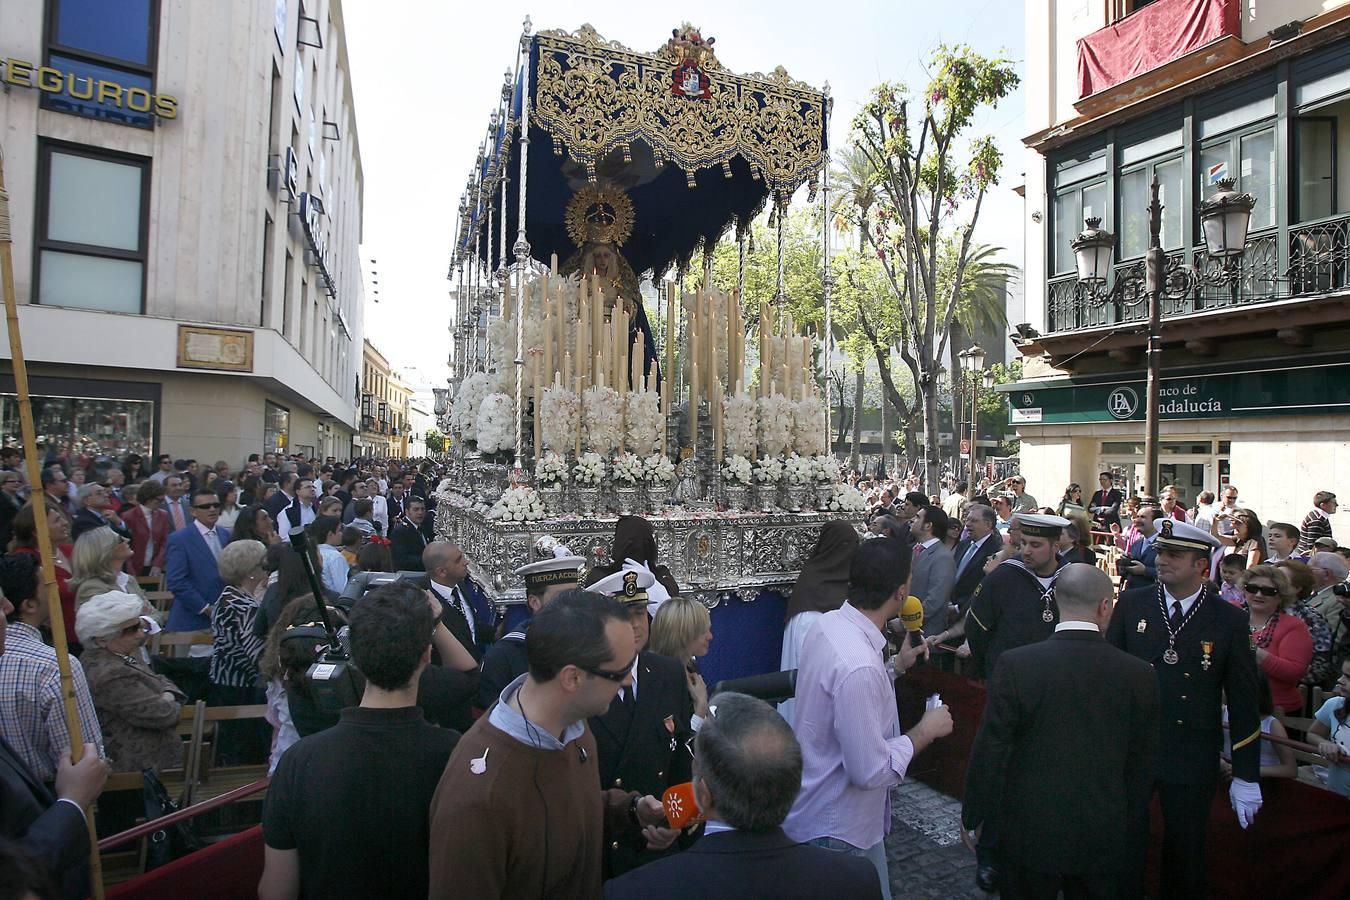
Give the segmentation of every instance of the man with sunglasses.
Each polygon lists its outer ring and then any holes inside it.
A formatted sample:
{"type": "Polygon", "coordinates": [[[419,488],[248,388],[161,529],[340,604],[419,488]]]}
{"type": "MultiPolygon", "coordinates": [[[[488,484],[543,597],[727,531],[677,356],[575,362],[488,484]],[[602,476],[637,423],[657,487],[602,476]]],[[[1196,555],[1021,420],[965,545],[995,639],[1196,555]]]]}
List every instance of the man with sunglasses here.
{"type": "MultiPolygon", "coordinates": [[[[1151,664],[1158,677],[1161,729],[1154,786],[1159,796],[1164,826],[1161,865],[1162,897],[1205,897],[1205,830],[1219,777],[1218,763],[1223,743],[1220,706],[1227,703],[1232,749],[1230,800],[1243,829],[1251,823],[1262,803],[1259,778],[1261,736],[1256,665],[1250,643],[1245,612],[1223,601],[1206,580],[1211,552],[1220,545],[1215,537],[1189,524],[1163,519],[1155,543],[1158,584],[1123,592],[1116,605],[1106,636],[1107,641],[1151,664]]],[[[1129,896],[1142,895],[1149,829],[1146,812],[1131,823],[1131,873],[1136,879],[1129,896]]]]}
{"type": "Polygon", "coordinates": [[[225,586],[219,574],[217,561],[222,548],[230,541],[230,531],[217,525],[221,506],[219,496],[211,488],[200,488],[192,492],[190,509],[193,523],[172,533],[166,543],[166,566],[167,584],[174,597],[165,629],[171,631],[193,631],[209,629],[211,609],[225,586]]]}
{"type": "MultiPolygon", "coordinates": [[[[666,788],[692,780],[690,741],[701,722],[695,715],[684,666],[678,661],[646,650],[650,629],[648,592],[657,580],[650,571],[618,571],[595,582],[589,589],[613,597],[621,603],[632,627],[637,655],[632,664],[629,681],[622,686],[606,712],[589,719],[598,749],[599,772],[602,786],[662,796],[666,788]]],[[[652,846],[645,840],[609,837],[605,851],[605,876],[609,879],[660,857],[679,836],[677,831],[660,829],[665,846],[652,846]]]]}
{"type": "Polygon", "coordinates": [[[571,590],[563,593],[534,615],[525,642],[530,670],[505,688],[498,703],[463,736],[445,768],[431,805],[430,896],[501,897],[599,897],[602,889],[602,842],[607,824],[612,833],[641,833],[659,842],[657,827],[665,824],[664,807],[659,799],[619,789],[598,789],[596,743],[586,719],[605,713],[622,686],[630,685],[635,658],[633,630],[623,609],[615,601],[589,591],[571,590]]]}

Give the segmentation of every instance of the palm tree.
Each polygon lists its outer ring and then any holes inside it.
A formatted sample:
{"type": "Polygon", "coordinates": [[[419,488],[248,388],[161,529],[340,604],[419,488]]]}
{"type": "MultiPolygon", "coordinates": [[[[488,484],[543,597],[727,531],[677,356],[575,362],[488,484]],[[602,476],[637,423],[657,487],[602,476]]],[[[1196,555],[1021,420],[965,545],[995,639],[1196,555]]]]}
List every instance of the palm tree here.
{"type": "MultiPolygon", "coordinates": [[[[1008,263],[998,262],[995,258],[1004,248],[974,243],[970,249],[957,310],[950,332],[950,362],[953,421],[955,444],[959,449],[964,403],[969,391],[965,389],[965,378],[956,374],[961,371],[959,354],[966,350],[964,335],[980,332],[1002,333],[1007,324],[1005,297],[1007,284],[1017,273],[1016,267],[1008,263]]],[[[953,459],[959,459],[959,454],[954,452],[953,459]]]]}
{"type": "MultiPolygon", "coordinates": [[[[859,253],[865,253],[866,241],[864,233],[868,213],[877,200],[875,167],[863,152],[853,144],[835,153],[835,166],[831,174],[832,181],[839,186],[833,199],[832,210],[837,220],[857,225],[858,230],[859,253]]],[[[854,408],[849,467],[860,471],[860,446],[865,383],[865,367],[859,366],[855,378],[854,408]]],[[[882,404],[883,423],[885,402],[883,397],[882,404]]],[[[883,424],[883,447],[885,441],[883,424]]]]}

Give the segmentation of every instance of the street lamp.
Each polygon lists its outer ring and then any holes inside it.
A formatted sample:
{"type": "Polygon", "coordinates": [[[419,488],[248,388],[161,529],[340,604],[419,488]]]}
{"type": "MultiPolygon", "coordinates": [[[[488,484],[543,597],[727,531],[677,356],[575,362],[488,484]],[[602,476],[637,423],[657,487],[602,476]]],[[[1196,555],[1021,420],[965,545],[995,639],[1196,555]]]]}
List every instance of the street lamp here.
{"type": "MultiPolygon", "coordinates": [[[[979,373],[983,372],[986,352],[976,343],[958,355],[962,368],[967,374],[971,387],[970,424],[969,473],[968,490],[973,490],[977,480],[976,456],[978,416],[978,397],[977,393],[980,379],[979,373]]],[[[985,373],[985,382],[992,382],[992,375],[985,373]]]]}
{"type": "MultiPolygon", "coordinates": [[[[1193,267],[1169,263],[1160,243],[1162,212],[1157,175],[1151,183],[1151,201],[1148,208],[1150,237],[1143,288],[1148,304],[1145,467],[1144,495],[1157,496],[1159,387],[1161,353],[1161,298],[1182,299],[1207,286],[1233,287],[1241,276],[1238,265],[1244,252],[1250,219],[1257,200],[1251,194],[1236,192],[1234,179],[1227,178],[1217,181],[1218,192],[1200,206],[1200,219],[1208,256],[1223,261],[1219,272],[1205,272],[1193,267]]],[[[1110,272],[1115,236],[1100,227],[1100,218],[1085,219],[1086,228],[1070,245],[1076,257],[1077,273],[1084,300],[1095,306],[1127,297],[1139,297],[1139,276],[1133,272],[1118,274],[1110,291],[1101,290],[1110,272]]]]}

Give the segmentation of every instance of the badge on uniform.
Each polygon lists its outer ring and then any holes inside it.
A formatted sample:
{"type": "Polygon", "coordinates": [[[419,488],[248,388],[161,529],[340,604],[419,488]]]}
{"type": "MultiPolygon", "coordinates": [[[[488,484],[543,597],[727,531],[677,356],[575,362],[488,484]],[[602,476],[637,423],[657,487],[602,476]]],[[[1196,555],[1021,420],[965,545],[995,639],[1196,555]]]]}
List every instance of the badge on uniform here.
{"type": "Polygon", "coordinates": [[[1201,664],[1203,669],[1207,671],[1211,666],[1211,655],[1213,651],[1213,642],[1209,641],[1201,641],[1202,657],[1201,664]]]}
{"type": "Polygon", "coordinates": [[[675,724],[673,716],[666,716],[663,723],[670,737],[670,748],[673,753],[677,749],[678,743],[675,737],[675,724]]]}
{"type": "Polygon", "coordinates": [[[1145,619],[1141,618],[1137,624],[1136,629],[1137,633],[1144,634],[1146,631],[1147,624],[1145,619]]]}

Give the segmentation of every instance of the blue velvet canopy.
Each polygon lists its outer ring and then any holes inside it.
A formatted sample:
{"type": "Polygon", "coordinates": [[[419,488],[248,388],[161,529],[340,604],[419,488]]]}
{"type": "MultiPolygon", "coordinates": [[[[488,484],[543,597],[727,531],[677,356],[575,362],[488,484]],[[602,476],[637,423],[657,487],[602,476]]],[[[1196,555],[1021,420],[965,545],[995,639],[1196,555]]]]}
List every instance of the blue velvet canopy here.
{"type": "MultiPolygon", "coordinates": [[[[564,223],[567,206],[574,193],[593,180],[624,188],[635,207],[633,235],[619,248],[635,272],[657,274],[685,264],[701,246],[710,246],[736,223],[749,221],[772,197],[785,201],[805,182],[813,192],[828,155],[826,128],[829,98],[822,92],[790,79],[781,67],[770,74],[735,75],[722,69],[712,53],[712,44],[687,27],[655,53],[638,53],[603,39],[588,25],[574,33],[549,30],[526,41],[531,103],[528,151],[526,233],[533,258],[547,265],[555,253],[562,262],[576,251],[564,223]]],[[[513,94],[503,97],[496,127],[489,132],[476,174],[461,203],[455,258],[479,257],[496,270],[500,240],[500,178],[507,177],[506,253],[510,262],[517,229],[520,175],[517,159],[523,81],[517,68],[513,94]],[[486,234],[491,206],[493,235],[486,234]]]]}

